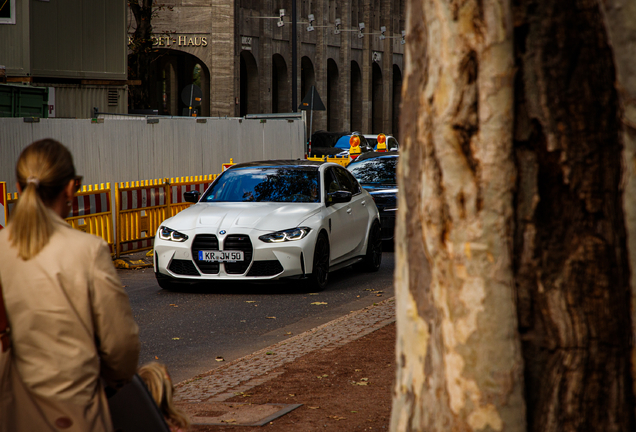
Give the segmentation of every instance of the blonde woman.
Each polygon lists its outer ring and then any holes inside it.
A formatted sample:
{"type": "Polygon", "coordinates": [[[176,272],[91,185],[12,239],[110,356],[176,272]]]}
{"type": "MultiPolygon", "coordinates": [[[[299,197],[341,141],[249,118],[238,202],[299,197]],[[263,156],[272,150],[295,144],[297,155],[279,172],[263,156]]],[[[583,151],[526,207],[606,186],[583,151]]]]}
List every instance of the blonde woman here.
{"type": "Polygon", "coordinates": [[[12,349],[0,356],[0,363],[5,365],[0,383],[0,431],[81,431],[112,432],[112,427],[104,386],[117,388],[129,381],[135,373],[139,354],[138,327],[134,322],[128,298],[113,266],[107,244],[100,238],[71,228],[63,219],[68,213],[82,177],[76,175],[70,152],[56,140],[44,139],[33,143],[24,149],[18,160],[16,170],[18,189],[20,196],[6,229],[0,231],[0,281],[9,323],[12,349]]]}
{"type": "Polygon", "coordinates": [[[186,414],[173,405],[173,385],[165,365],[155,362],[151,362],[141,367],[138,373],[148,388],[153,398],[162,412],[170,428],[171,432],[185,432],[189,426],[189,420],[186,414]]]}

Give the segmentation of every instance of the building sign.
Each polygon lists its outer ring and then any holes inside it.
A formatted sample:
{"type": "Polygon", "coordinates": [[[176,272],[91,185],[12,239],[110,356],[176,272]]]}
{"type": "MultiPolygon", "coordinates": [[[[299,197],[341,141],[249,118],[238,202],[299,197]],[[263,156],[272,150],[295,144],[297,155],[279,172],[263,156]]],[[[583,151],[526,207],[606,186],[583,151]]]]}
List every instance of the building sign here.
{"type": "MultiPolygon", "coordinates": [[[[204,47],[208,46],[208,36],[177,35],[152,35],[153,47],[204,47]]],[[[132,42],[132,36],[129,36],[128,41],[129,46],[132,42]]]]}
{"type": "Polygon", "coordinates": [[[241,45],[242,50],[246,50],[251,51],[252,49],[252,37],[242,36],[241,39],[241,45]]]}

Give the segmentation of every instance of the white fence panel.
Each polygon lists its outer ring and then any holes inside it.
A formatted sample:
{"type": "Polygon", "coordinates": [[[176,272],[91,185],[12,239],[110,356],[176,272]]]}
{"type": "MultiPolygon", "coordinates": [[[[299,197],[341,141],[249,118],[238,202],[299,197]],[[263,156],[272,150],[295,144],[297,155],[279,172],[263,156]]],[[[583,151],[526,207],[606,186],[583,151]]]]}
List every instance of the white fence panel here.
{"type": "Polygon", "coordinates": [[[62,142],[72,152],[78,173],[84,176],[86,184],[153,179],[165,177],[176,177],[217,173],[221,171],[221,164],[233,159],[235,163],[266,159],[295,159],[304,157],[305,130],[303,120],[273,119],[207,118],[159,118],[158,123],[150,123],[144,117],[121,119],[105,118],[102,123],[94,123],[89,119],[42,119],[38,122],[28,123],[21,118],[0,118],[0,180],[6,181],[8,190],[15,191],[15,164],[22,149],[35,140],[50,137],[62,142]]]}

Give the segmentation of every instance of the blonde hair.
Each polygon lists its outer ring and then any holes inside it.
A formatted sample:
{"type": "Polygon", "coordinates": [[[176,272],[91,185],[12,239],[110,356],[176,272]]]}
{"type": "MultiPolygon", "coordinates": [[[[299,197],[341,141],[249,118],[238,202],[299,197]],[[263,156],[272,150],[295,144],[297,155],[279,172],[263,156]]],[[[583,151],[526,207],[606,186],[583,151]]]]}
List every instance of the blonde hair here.
{"type": "Polygon", "coordinates": [[[139,370],[138,373],[148,388],[153,398],[161,410],[165,418],[170,425],[185,429],[189,427],[190,421],[186,414],[173,404],[173,385],[165,365],[157,362],[152,362],[142,366],[139,370]]]}
{"type": "Polygon", "coordinates": [[[70,180],[75,177],[75,170],[71,153],[60,143],[52,139],[44,139],[32,143],[21,152],[16,167],[16,179],[22,190],[21,196],[11,214],[11,219],[8,225],[11,244],[18,249],[18,254],[23,260],[28,260],[38,254],[47,244],[53,232],[53,222],[49,208],[70,180]]]}

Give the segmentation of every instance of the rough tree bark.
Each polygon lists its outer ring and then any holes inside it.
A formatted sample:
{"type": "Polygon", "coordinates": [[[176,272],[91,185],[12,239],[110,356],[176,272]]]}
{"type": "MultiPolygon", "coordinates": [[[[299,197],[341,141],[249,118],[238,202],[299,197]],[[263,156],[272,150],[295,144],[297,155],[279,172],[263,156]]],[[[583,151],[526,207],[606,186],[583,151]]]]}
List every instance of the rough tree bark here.
{"type": "Polygon", "coordinates": [[[398,266],[396,272],[398,339],[398,373],[391,426],[393,431],[422,430],[433,431],[524,430],[525,407],[523,399],[521,351],[517,329],[512,262],[513,189],[515,180],[512,146],[514,77],[513,26],[510,4],[505,0],[483,2],[465,1],[422,0],[408,2],[407,48],[401,129],[406,137],[401,148],[399,214],[396,248],[398,266]],[[431,270],[430,287],[425,284],[425,265],[428,259],[431,270]]]}
{"type": "Polygon", "coordinates": [[[407,7],[407,46],[401,127],[405,134],[399,171],[400,191],[396,246],[397,344],[398,369],[391,430],[620,431],[635,430],[634,373],[630,364],[632,335],[630,269],[626,228],[636,235],[636,208],[627,194],[623,213],[622,159],[625,142],[626,190],[636,191],[634,175],[634,67],[634,26],[627,0],[599,2],[592,0],[478,1],[412,0],[407,7]],[[431,283],[428,287],[424,262],[430,262],[431,283]],[[617,70],[619,88],[626,91],[621,99],[616,89],[617,70]]]}
{"type": "MultiPolygon", "coordinates": [[[[600,3],[613,52],[616,71],[616,86],[621,104],[621,113],[622,129],[620,133],[624,148],[623,155],[624,183],[625,187],[623,199],[623,206],[625,213],[625,220],[628,237],[629,264],[631,271],[630,283],[631,288],[632,334],[636,336],[636,198],[636,164],[636,18],[636,2],[629,0],[614,0],[600,3]]],[[[636,349],[632,339],[632,377],[636,377],[636,349]]],[[[636,394],[636,378],[634,384],[634,394],[636,394]]]]}

